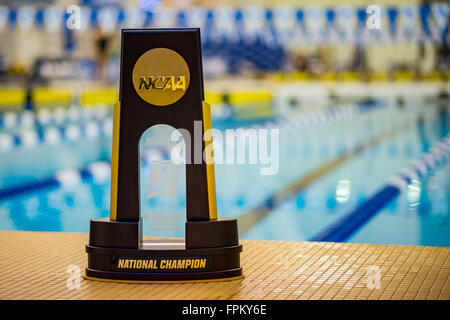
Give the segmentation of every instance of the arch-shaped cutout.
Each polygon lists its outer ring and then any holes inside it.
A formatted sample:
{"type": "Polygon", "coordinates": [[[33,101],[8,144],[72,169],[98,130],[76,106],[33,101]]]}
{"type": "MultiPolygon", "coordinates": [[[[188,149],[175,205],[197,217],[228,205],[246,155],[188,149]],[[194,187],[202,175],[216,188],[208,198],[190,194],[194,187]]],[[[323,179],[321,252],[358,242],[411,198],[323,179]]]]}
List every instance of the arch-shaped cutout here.
{"type": "MultiPolygon", "coordinates": [[[[178,129],[166,124],[159,124],[150,127],[143,132],[139,140],[139,165],[139,207],[141,222],[141,235],[167,239],[168,238],[184,238],[186,215],[186,147],[185,136],[178,129]]],[[[157,244],[157,241],[145,241],[141,240],[141,245],[157,244]]]]}

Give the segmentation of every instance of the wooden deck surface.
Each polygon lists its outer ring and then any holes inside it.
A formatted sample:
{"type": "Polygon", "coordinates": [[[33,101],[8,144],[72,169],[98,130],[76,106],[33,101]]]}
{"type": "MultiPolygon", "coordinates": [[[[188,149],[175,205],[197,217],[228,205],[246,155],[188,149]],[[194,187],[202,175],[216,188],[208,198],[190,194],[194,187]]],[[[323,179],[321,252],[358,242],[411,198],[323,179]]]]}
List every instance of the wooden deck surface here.
{"type": "Polygon", "coordinates": [[[445,299],[450,300],[450,248],[313,242],[255,241],[242,241],[244,249],[241,257],[245,278],[240,280],[219,282],[162,284],[127,284],[85,280],[79,275],[83,275],[87,260],[85,245],[88,241],[88,234],[8,231],[0,231],[0,299],[211,299],[445,299]]]}

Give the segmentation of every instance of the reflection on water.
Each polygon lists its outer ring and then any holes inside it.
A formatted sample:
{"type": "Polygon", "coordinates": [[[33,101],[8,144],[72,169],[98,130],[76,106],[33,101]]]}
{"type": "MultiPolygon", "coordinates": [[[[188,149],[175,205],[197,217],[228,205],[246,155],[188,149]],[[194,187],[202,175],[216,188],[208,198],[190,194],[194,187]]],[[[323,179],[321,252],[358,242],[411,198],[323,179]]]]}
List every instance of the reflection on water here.
{"type": "Polygon", "coordinates": [[[340,203],[343,203],[348,201],[350,196],[351,190],[351,181],[347,179],[342,179],[338,181],[336,189],[336,201],[340,203]]]}

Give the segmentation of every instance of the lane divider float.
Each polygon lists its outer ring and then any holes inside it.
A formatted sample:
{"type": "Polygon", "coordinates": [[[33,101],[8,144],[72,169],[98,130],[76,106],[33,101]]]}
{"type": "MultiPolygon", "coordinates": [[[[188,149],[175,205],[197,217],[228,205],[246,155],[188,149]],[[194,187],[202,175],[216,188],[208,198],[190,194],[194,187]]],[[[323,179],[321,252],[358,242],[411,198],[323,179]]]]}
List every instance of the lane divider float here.
{"type": "Polygon", "coordinates": [[[344,242],[359,229],[368,222],[390,202],[398,196],[406,189],[411,182],[425,176],[432,170],[446,162],[450,156],[450,134],[444,138],[433,146],[429,151],[425,153],[417,160],[413,161],[411,165],[403,169],[396,175],[388,179],[387,183],[380,189],[373,196],[310,239],[310,241],[344,242]]]}
{"type": "Polygon", "coordinates": [[[85,168],[79,169],[67,169],[58,171],[54,176],[43,178],[30,182],[16,186],[7,187],[0,189],[0,201],[6,200],[15,197],[28,193],[44,189],[63,187],[68,188],[78,185],[80,182],[92,179],[98,183],[104,183],[109,180],[111,168],[110,163],[106,161],[98,161],[92,163],[85,168]]]}

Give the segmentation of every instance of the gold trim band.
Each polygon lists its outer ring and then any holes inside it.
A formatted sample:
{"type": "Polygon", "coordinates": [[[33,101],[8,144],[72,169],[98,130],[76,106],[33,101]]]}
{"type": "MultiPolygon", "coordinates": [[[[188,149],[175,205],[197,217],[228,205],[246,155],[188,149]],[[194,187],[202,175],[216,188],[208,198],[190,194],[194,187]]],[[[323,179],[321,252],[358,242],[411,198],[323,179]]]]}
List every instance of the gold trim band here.
{"type": "Polygon", "coordinates": [[[240,280],[246,277],[243,275],[227,278],[208,279],[200,280],[185,280],[173,281],[175,280],[166,281],[160,280],[162,281],[142,280],[129,280],[111,279],[92,277],[83,274],[83,278],[87,280],[98,281],[118,283],[133,284],[171,284],[194,283],[217,282],[231,281],[240,280]]]}
{"type": "Polygon", "coordinates": [[[204,136],[205,142],[206,158],[211,157],[210,159],[206,159],[207,183],[208,194],[209,214],[210,220],[217,220],[217,207],[216,198],[215,175],[213,157],[212,134],[210,130],[212,126],[211,115],[211,110],[210,105],[206,102],[202,100],[203,120],[204,136]],[[210,154],[207,153],[210,149],[210,154]]]}
{"type": "Polygon", "coordinates": [[[114,105],[113,118],[113,138],[112,149],[111,172],[111,186],[110,209],[110,220],[114,222],[117,218],[117,204],[118,182],[118,172],[119,150],[119,143],[120,121],[120,101],[114,105]]]}

